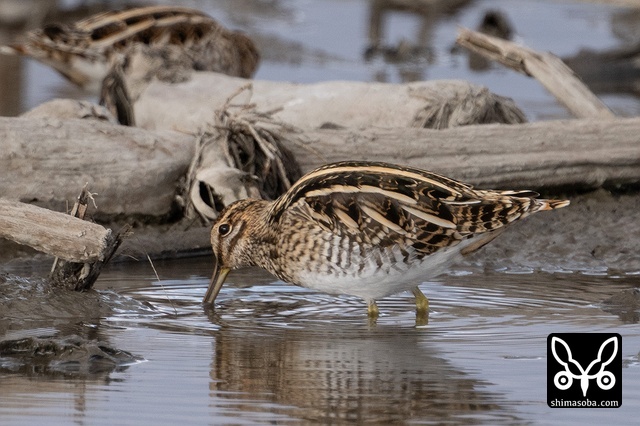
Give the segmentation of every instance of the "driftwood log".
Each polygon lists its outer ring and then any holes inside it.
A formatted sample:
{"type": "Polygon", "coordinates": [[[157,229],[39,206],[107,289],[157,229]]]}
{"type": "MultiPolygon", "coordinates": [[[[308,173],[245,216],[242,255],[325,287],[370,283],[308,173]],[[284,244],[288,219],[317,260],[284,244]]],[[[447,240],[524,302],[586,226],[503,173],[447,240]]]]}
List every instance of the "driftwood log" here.
{"type": "Polygon", "coordinates": [[[127,234],[129,229],[127,225],[117,234],[99,225],[83,220],[92,194],[84,187],[69,215],[41,208],[33,205],[0,199],[0,237],[54,256],[55,260],[49,278],[50,283],[55,286],[77,291],[89,290],[97,279],[104,265],[109,262],[127,234]]]}
{"type": "Polygon", "coordinates": [[[111,231],[98,224],[92,223],[63,213],[55,212],[29,204],[0,199],[0,237],[12,240],[20,244],[27,245],[41,252],[55,256],[70,262],[85,263],[101,261],[105,260],[105,254],[114,237],[111,231]]]}
{"type": "Polygon", "coordinates": [[[252,90],[243,92],[232,100],[234,104],[254,104],[259,111],[272,112],[272,118],[303,129],[325,127],[346,127],[354,129],[376,127],[419,127],[440,129],[474,124],[495,123],[515,124],[527,121],[523,113],[512,100],[492,93],[486,88],[461,81],[448,80],[402,84],[371,83],[339,81],[310,84],[295,84],[291,83],[242,79],[214,73],[197,72],[186,82],[174,84],[158,81],[152,82],[134,105],[137,126],[149,129],[170,129],[184,131],[194,131],[213,121],[213,116],[227,104],[227,100],[250,83],[252,90]]]}
{"type": "MultiPolygon", "coordinates": [[[[218,157],[207,154],[208,160],[198,159],[194,173],[190,174],[187,213],[192,213],[191,205],[205,220],[215,218],[219,209],[214,206],[227,205],[233,198],[219,187],[220,182],[234,185],[231,192],[254,193],[258,190],[265,198],[274,198],[287,189],[300,175],[296,167],[297,155],[292,158],[286,153],[293,148],[278,143],[279,135],[293,132],[292,127],[303,129],[326,128],[402,128],[411,127],[441,129],[475,124],[496,123],[521,123],[526,121],[524,115],[512,100],[491,93],[488,89],[461,81],[439,81],[398,84],[347,82],[336,81],[311,84],[297,84],[267,81],[251,81],[219,74],[199,72],[192,75],[189,81],[174,84],[158,81],[152,82],[137,100],[133,108],[138,125],[148,129],[173,129],[190,132],[208,131],[216,139],[216,133],[229,135],[216,146],[207,145],[204,151],[214,151],[218,157]],[[272,171],[266,175],[276,175],[276,184],[262,184],[253,188],[246,175],[257,176],[260,182],[266,182],[264,174],[256,172],[265,168],[272,171]],[[247,167],[240,157],[255,158],[254,165],[247,167]],[[226,154],[226,169],[221,162],[220,153],[226,154]],[[239,148],[244,151],[242,155],[228,155],[239,148]],[[245,149],[254,145],[259,149],[245,149]]],[[[304,154],[323,151],[323,146],[307,146],[304,154]]],[[[298,136],[292,135],[290,140],[296,140],[298,136]]],[[[315,157],[322,163],[322,156],[315,157]]]]}
{"type": "Polygon", "coordinates": [[[0,168],[2,175],[0,182],[0,196],[8,200],[26,202],[57,211],[66,211],[70,209],[68,202],[76,198],[78,189],[87,183],[99,194],[98,216],[123,216],[165,217],[171,215],[179,181],[185,176],[195,151],[194,136],[175,132],[152,132],[140,129],[121,126],[95,120],[66,120],[38,118],[0,118],[0,138],[2,145],[0,152],[0,168]]]}
{"type": "Polygon", "coordinates": [[[437,131],[428,129],[367,129],[358,131],[338,130],[310,130],[305,133],[312,141],[314,147],[323,153],[323,159],[316,158],[297,143],[290,146],[303,171],[308,171],[321,163],[352,159],[361,159],[401,163],[435,171],[486,188],[530,188],[534,189],[571,187],[584,189],[640,183],[640,143],[636,131],[640,129],[640,118],[604,120],[568,120],[528,123],[519,125],[493,125],[471,126],[437,131]]]}
{"type": "MultiPolygon", "coordinates": [[[[103,240],[98,241],[103,246],[98,258],[89,262],[80,262],[67,260],[58,256],[55,259],[48,279],[53,285],[77,291],[82,291],[90,289],[97,279],[103,268],[112,258],[124,239],[129,233],[130,225],[126,225],[118,233],[113,234],[108,230],[109,235],[103,240]]],[[[90,201],[95,202],[93,195],[85,186],[79,194],[69,215],[74,218],[85,220],[90,201]]],[[[68,245],[74,245],[81,250],[85,245],[96,244],[91,235],[77,234],[68,239],[68,245]]],[[[45,215],[41,224],[51,231],[56,225],[48,220],[49,215],[45,215]]],[[[37,233],[34,235],[40,238],[50,238],[46,232],[41,234],[37,233]]],[[[56,232],[61,233],[69,230],[56,228],[56,232]]]]}
{"type": "MultiPolygon", "coordinates": [[[[309,129],[302,133],[282,130],[282,143],[293,152],[303,172],[328,162],[351,159],[381,160],[422,167],[483,187],[533,188],[574,186],[593,188],[605,185],[615,186],[640,182],[640,118],[620,118],[608,120],[574,120],[541,122],[517,125],[481,125],[439,130],[411,128],[325,129],[309,129]]],[[[186,176],[195,154],[197,138],[192,135],[168,131],[153,132],[91,120],[58,120],[15,118],[0,118],[0,138],[4,141],[0,154],[0,170],[4,171],[0,185],[0,195],[8,201],[25,201],[59,211],[68,211],[67,202],[76,198],[75,190],[87,183],[98,193],[99,220],[118,218],[145,218],[153,224],[166,220],[176,208],[182,179],[186,176]]],[[[228,186],[223,179],[214,192],[228,195],[224,205],[251,192],[228,186]]]]}
{"type": "Polygon", "coordinates": [[[483,55],[523,74],[534,77],[572,113],[579,118],[611,118],[615,115],[584,85],[571,69],[564,64],[560,58],[548,52],[538,52],[499,38],[462,28],[459,32],[457,43],[475,53],[483,55]]]}

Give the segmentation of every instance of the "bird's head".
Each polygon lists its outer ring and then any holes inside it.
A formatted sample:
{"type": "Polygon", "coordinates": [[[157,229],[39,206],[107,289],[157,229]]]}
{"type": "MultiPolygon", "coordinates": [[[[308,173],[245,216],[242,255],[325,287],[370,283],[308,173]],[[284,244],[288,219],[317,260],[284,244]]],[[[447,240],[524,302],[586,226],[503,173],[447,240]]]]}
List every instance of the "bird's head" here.
{"type": "Polygon", "coordinates": [[[212,226],[211,235],[211,241],[214,258],[214,271],[203,302],[209,304],[213,304],[229,272],[233,269],[237,269],[242,267],[256,265],[257,250],[266,230],[266,216],[268,212],[269,201],[254,199],[244,199],[231,204],[222,211],[212,226]]]}

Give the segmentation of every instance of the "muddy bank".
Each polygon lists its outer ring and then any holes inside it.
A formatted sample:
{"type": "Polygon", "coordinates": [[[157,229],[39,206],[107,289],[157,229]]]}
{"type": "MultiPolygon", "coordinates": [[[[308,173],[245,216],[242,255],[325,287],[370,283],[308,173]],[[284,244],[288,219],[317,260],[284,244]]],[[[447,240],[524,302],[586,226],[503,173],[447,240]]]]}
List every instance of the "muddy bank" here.
{"type": "Polygon", "coordinates": [[[468,261],[493,269],[510,268],[555,271],[559,270],[622,273],[640,271],[640,253],[637,248],[640,237],[640,194],[614,195],[602,189],[588,194],[571,197],[571,205],[564,209],[535,215],[516,225],[472,257],[468,261]]]}
{"type": "Polygon", "coordinates": [[[75,292],[53,287],[42,278],[33,277],[28,279],[7,274],[0,274],[0,373],[19,373],[29,376],[79,376],[97,379],[105,378],[113,371],[121,370],[143,359],[125,350],[114,348],[103,334],[99,324],[102,318],[113,314],[113,309],[124,309],[141,314],[152,312],[151,307],[112,292],[75,292]]]}
{"type": "Polygon", "coordinates": [[[73,335],[61,338],[53,337],[49,338],[29,337],[12,340],[0,340],[0,372],[20,373],[27,376],[41,377],[43,376],[82,377],[98,379],[104,379],[109,373],[126,369],[128,365],[141,361],[142,357],[137,357],[128,352],[110,347],[107,343],[95,340],[87,340],[85,336],[73,335]]]}

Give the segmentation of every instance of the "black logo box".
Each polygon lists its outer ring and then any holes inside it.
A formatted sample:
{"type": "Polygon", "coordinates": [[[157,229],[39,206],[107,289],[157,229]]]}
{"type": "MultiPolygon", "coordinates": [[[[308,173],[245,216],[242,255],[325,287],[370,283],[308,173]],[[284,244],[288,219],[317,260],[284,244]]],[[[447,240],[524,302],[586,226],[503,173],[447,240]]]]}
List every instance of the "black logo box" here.
{"type": "Polygon", "coordinates": [[[553,408],[583,407],[588,408],[609,408],[622,406],[622,337],[616,333],[553,333],[548,336],[547,343],[547,395],[548,405],[553,408]]]}

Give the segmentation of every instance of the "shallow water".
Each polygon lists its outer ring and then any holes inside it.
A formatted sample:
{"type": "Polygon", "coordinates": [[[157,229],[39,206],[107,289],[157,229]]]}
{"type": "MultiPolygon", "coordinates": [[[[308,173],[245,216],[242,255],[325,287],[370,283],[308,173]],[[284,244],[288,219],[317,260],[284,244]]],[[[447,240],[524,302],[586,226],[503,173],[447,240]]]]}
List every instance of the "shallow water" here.
{"type": "Polygon", "coordinates": [[[541,272],[528,274],[492,273],[463,269],[421,286],[432,302],[428,325],[417,325],[411,295],[401,295],[380,301],[381,316],[375,325],[368,321],[364,301],[349,297],[333,297],[277,282],[260,270],[243,270],[231,274],[213,310],[206,310],[201,304],[211,268],[209,257],[154,263],[161,280],[157,280],[149,263],[112,265],[101,277],[96,289],[111,300],[116,312],[103,319],[58,325],[47,331],[52,334],[69,327],[91,328],[96,337],[143,360],[105,374],[17,374],[1,370],[0,415],[3,424],[33,424],[46,420],[48,424],[123,424],[134,421],[143,423],[246,424],[355,421],[362,422],[468,423],[515,424],[599,423],[632,424],[640,408],[640,331],[635,318],[601,303],[619,292],[640,286],[637,274],[608,277],[571,273],[553,274],[541,272]],[[615,409],[549,409],[546,404],[546,337],[551,332],[616,332],[622,334],[623,378],[623,407],[615,409]],[[113,303],[114,291],[123,303],[113,303]]]}

